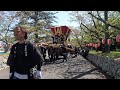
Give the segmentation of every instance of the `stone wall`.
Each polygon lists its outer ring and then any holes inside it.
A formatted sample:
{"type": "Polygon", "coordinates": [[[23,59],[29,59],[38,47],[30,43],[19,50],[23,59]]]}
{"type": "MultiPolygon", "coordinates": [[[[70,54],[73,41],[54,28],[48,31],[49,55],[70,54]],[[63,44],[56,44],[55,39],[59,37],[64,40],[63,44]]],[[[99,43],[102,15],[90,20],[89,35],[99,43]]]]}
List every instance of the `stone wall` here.
{"type": "Polygon", "coordinates": [[[109,75],[115,78],[116,79],[120,79],[120,60],[118,61],[119,60],[115,60],[112,58],[107,57],[99,56],[93,54],[89,54],[87,57],[87,59],[96,65],[100,67],[101,67],[101,69],[109,75]]]}

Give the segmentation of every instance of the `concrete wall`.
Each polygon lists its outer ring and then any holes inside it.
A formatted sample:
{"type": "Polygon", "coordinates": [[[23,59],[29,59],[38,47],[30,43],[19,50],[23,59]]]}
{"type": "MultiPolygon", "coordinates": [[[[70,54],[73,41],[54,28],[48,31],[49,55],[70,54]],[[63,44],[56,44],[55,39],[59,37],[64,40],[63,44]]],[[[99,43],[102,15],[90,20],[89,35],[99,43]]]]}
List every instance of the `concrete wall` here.
{"type": "Polygon", "coordinates": [[[108,74],[109,75],[115,78],[116,79],[120,79],[120,60],[115,60],[111,58],[100,56],[95,55],[93,54],[89,54],[87,57],[89,61],[90,61],[96,65],[102,68],[102,70],[108,74]]]}

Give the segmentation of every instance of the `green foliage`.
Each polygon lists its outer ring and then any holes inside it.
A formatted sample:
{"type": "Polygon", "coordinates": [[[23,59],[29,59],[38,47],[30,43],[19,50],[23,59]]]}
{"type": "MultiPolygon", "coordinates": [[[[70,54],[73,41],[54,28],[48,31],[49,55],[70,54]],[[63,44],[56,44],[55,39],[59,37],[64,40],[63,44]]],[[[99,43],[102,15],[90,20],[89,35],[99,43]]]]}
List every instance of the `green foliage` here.
{"type": "Polygon", "coordinates": [[[120,52],[116,51],[112,51],[109,53],[102,53],[102,51],[95,52],[97,51],[93,50],[88,53],[95,54],[101,56],[103,56],[113,58],[120,58],[120,52]]]}
{"type": "Polygon", "coordinates": [[[36,36],[31,38],[33,39],[34,37],[37,41],[39,37],[39,35],[46,34],[45,29],[47,29],[51,27],[53,22],[55,22],[55,18],[56,18],[54,15],[55,13],[48,11],[19,11],[18,13],[17,11],[17,14],[20,18],[19,26],[20,25],[24,26],[28,28],[28,30],[32,31],[34,34],[36,36]]]}
{"type": "Polygon", "coordinates": [[[8,57],[9,55],[9,53],[3,53],[1,54],[0,55],[0,56],[4,57],[8,57]]]}
{"type": "MultiPolygon", "coordinates": [[[[114,44],[117,42],[115,41],[116,35],[120,34],[120,30],[113,28],[109,26],[108,30],[106,32],[105,27],[105,23],[102,22],[102,21],[95,18],[96,17],[101,18],[101,19],[105,21],[104,18],[104,11],[99,11],[99,13],[96,12],[98,11],[89,11],[95,16],[95,17],[93,17],[90,15],[88,17],[88,14],[84,14],[88,12],[86,11],[87,12],[78,11],[73,11],[75,12],[71,12],[70,14],[72,17],[71,21],[72,19],[75,23],[76,22],[80,24],[78,25],[82,27],[80,28],[83,33],[84,31],[84,34],[80,34],[83,36],[81,40],[82,43],[88,43],[92,42],[94,43],[101,42],[101,39],[105,37],[105,33],[108,33],[109,37],[112,41],[112,44],[114,44]],[[81,25],[82,22],[85,25],[81,25]]],[[[106,21],[107,23],[112,25],[115,26],[120,27],[120,13],[116,11],[108,11],[108,20],[106,21]]]]}

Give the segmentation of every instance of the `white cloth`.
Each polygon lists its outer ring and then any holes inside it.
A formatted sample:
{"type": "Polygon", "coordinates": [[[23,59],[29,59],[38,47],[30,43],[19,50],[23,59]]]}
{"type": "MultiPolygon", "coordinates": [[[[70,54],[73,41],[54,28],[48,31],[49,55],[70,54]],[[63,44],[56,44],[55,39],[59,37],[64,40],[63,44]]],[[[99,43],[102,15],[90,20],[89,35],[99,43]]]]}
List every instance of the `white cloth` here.
{"type": "Polygon", "coordinates": [[[35,76],[36,79],[40,79],[42,76],[41,71],[37,71],[36,75],[35,76]]]}
{"type": "Polygon", "coordinates": [[[48,50],[46,51],[46,55],[45,59],[49,59],[48,50]]]}
{"type": "Polygon", "coordinates": [[[14,76],[20,79],[28,79],[28,75],[26,74],[20,74],[16,72],[15,71],[14,76]]]}
{"type": "MultiPolygon", "coordinates": [[[[28,75],[26,74],[22,75],[24,74],[20,74],[16,72],[15,71],[14,76],[20,79],[28,79],[28,75]]],[[[43,76],[42,75],[41,71],[37,71],[35,75],[35,79],[39,79],[43,76]]],[[[11,77],[12,73],[9,73],[9,77],[11,77]]]]}

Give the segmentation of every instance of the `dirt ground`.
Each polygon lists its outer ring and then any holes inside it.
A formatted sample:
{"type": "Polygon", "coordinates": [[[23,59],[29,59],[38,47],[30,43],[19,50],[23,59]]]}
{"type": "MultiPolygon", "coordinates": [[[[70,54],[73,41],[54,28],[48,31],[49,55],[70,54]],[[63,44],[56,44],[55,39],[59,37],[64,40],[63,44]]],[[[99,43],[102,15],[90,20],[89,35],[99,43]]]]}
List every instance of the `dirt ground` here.
{"type": "Polygon", "coordinates": [[[82,56],[78,56],[75,58],[69,58],[68,61],[64,62],[61,61],[63,61],[62,59],[57,61],[53,64],[46,65],[42,67],[42,79],[108,79],[108,77],[99,71],[97,67],[94,66],[84,58],[82,56]]]}
{"type": "MultiPolygon", "coordinates": [[[[94,66],[84,58],[81,56],[76,56],[78,57],[74,58],[69,57],[68,60],[69,61],[64,61],[63,63],[63,59],[58,60],[54,63],[48,64],[42,66],[42,78],[40,79],[109,79],[106,75],[100,72],[100,70],[98,70],[98,68],[94,66]]],[[[9,75],[9,68],[1,70],[0,71],[0,79],[8,79],[9,75]]]]}

